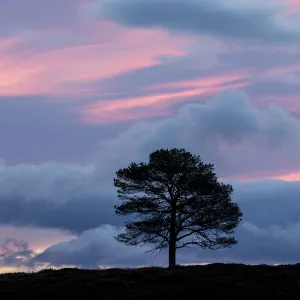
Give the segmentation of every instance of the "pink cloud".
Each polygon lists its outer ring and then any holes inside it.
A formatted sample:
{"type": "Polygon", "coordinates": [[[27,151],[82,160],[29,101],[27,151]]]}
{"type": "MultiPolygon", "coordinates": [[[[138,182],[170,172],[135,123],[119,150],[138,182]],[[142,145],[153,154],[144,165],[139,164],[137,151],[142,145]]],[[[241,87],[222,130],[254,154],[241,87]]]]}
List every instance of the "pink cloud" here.
{"type": "Polygon", "coordinates": [[[167,83],[157,85],[153,86],[149,86],[144,89],[148,90],[159,89],[159,90],[163,89],[176,88],[201,88],[217,86],[222,84],[231,82],[247,78],[249,73],[245,71],[236,71],[231,74],[227,74],[207,77],[184,81],[167,83]]]}
{"type": "Polygon", "coordinates": [[[271,105],[276,105],[289,112],[299,111],[300,109],[300,96],[265,96],[263,97],[258,97],[258,99],[254,99],[253,101],[257,106],[265,108],[271,105]]]}
{"type": "Polygon", "coordinates": [[[299,70],[300,70],[300,64],[295,64],[293,65],[289,65],[285,66],[275,67],[270,69],[265,72],[265,75],[275,75],[288,73],[293,72],[299,70]]]}
{"type": "Polygon", "coordinates": [[[281,16],[286,17],[288,18],[292,16],[297,16],[300,12],[300,1],[298,0],[283,0],[284,3],[287,4],[288,7],[282,12],[281,16]]]}
{"type": "MultiPolygon", "coordinates": [[[[0,259],[0,273],[18,272],[23,271],[33,271],[27,264],[29,259],[40,253],[41,253],[54,244],[62,242],[70,241],[76,238],[76,236],[63,232],[57,229],[43,229],[31,227],[17,227],[9,225],[2,225],[0,228],[0,254],[4,255],[4,257],[10,257],[16,260],[12,265],[7,265],[5,261],[0,259]]],[[[49,266],[47,264],[34,266],[34,270],[39,270],[49,266]]]]}
{"type": "Polygon", "coordinates": [[[240,74],[236,73],[235,75],[221,76],[216,76],[213,80],[211,77],[194,80],[189,82],[185,81],[181,83],[179,81],[178,86],[184,88],[180,91],[176,92],[162,92],[141,97],[110,100],[101,100],[96,103],[90,104],[80,108],[78,112],[81,116],[82,122],[101,124],[132,120],[148,117],[168,115],[170,112],[170,108],[173,104],[186,102],[188,98],[196,96],[202,97],[214,95],[224,90],[232,88],[238,89],[246,86],[250,84],[249,82],[231,83],[234,80],[239,79],[243,79],[244,74],[240,74]],[[202,81],[198,86],[196,84],[202,81]]]}
{"type": "Polygon", "coordinates": [[[62,231],[58,229],[44,229],[29,227],[17,227],[8,225],[6,226],[2,225],[0,228],[0,245],[9,237],[18,240],[23,240],[25,236],[30,248],[35,251],[39,252],[44,250],[52,244],[68,240],[75,238],[75,236],[62,231]]]}
{"type": "Polygon", "coordinates": [[[289,173],[277,176],[273,176],[270,178],[274,179],[277,179],[290,182],[300,181],[300,172],[297,172],[293,173],[289,173]]]}
{"type": "Polygon", "coordinates": [[[287,3],[295,7],[300,9],[300,0],[286,0],[287,3]]]}
{"type": "MultiPolygon", "coordinates": [[[[185,42],[177,37],[172,37],[162,31],[144,30],[116,30],[115,25],[102,23],[95,26],[97,30],[101,30],[103,25],[107,32],[111,32],[111,36],[107,33],[107,38],[101,41],[97,40],[84,44],[66,46],[62,48],[42,51],[22,51],[22,40],[4,40],[0,41],[0,63],[1,67],[0,82],[0,95],[22,95],[39,94],[78,95],[79,92],[86,93],[93,92],[87,89],[82,88],[82,84],[91,81],[104,79],[133,69],[147,67],[159,64],[158,56],[163,55],[184,55],[185,42]]],[[[88,33],[94,37],[96,33],[88,33]]]]}
{"type": "MultiPolygon", "coordinates": [[[[86,106],[78,110],[81,117],[81,121],[89,123],[98,123],[98,124],[119,122],[157,116],[168,116],[171,112],[170,108],[173,104],[185,102],[188,98],[196,96],[202,97],[209,95],[213,95],[221,91],[231,88],[242,88],[260,81],[270,78],[283,77],[287,78],[287,74],[292,74],[300,69],[299,64],[276,67],[270,67],[258,73],[254,68],[243,69],[234,71],[230,73],[217,74],[217,75],[188,80],[175,81],[156,85],[149,85],[142,88],[143,91],[152,91],[151,95],[120,99],[108,100],[100,100],[97,102],[86,106]],[[170,92],[170,89],[180,89],[180,91],[170,92]],[[233,83],[239,81],[241,83],[233,83]]],[[[287,99],[279,96],[263,96],[253,100],[259,106],[265,106],[271,103],[276,103],[290,111],[300,109],[297,96],[287,96],[287,99]]]]}
{"type": "Polygon", "coordinates": [[[220,177],[220,180],[228,180],[232,179],[236,180],[240,182],[245,182],[261,180],[279,180],[289,182],[295,182],[300,181],[300,171],[298,172],[289,172],[285,170],[280,171],[279,169],[275,174],[267,170],[259,172],[255,173],[249,173],[237,176],[227,177],[220,177]]]}

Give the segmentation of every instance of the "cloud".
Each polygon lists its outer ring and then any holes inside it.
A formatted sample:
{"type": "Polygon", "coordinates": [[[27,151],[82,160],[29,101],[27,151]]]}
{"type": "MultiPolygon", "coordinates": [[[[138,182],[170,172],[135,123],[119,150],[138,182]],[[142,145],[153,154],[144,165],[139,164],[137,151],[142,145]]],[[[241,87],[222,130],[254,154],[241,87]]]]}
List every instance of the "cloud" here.
{"type": "Polygon", "coordinates": [[[66,241],[73,239],[77,236],[76,235],[72,235],[68,232],[57,229],[53,229],[49,228],[49,229],[26,226],[19,227],[17,226],[5,225],[0,225],[0,244],[4,244],[9,236],[18,241],[25,239],[31,249],[38,252],[42,251],[49,247],[49,246],[59,242],[66,241]]]}
{"type": "MultiPolygon", "coordinates": [[[[91,123],[111,123],[136,119],[140,119],[144,116],[149,118],[155,116],[160,116],[168,114],[170,106],[184,102],[193,97],[204,97],[210,95],[216,94],[221,91],[231,88],[240,88],[248,85],[247,79],[247,75],[241,72],[237,72],[232,74],[228,74],[211,77],[204,77],[194,80],[189,80],[184,82],[180,82],[158,85],[159,92],[154,91],[140,97],[130,97],[113,100],[101,100],[87,105],[78,109],[79,114],[81,115],[84,122],[91,123]],[[169,92],[164,91],[165,88],[173,88],[178,90],[169,92]]],[[[151,91],[151,86],[147,88],[151,91]]]]}
{"type": "Polygon", "coordinates": [[[282,43],[300,41],[300,32],[296,26],[292,27],[278,20],[277,15],[288,7],[281,1],[270,2],[264,5],[242,1],[235,1],[230,3],[222,0],[212,0],[210,1],[202,0],[116,0],[100,0],[86,6],[89,14],[94,15],[112,20],[124,25],[147,28],[160,28],[173,31],[178,31],[222,37],[233,39],[282,43]]]}
{"type": "Polygon", "coordinates": [[[178,113],[169,118],[161,120],[138,122],[125,132],[103,144],[99,150],[101,156],[105,157],[105,161],[100,159],[100,163],[106,170],[109,166],[124,166],[132,160],[142,160],[147,159],[147,155],[158,148],[175,147],[179,148],[183,147],[194,153],[199,153],[204,161],[214,162],[219,176],[226,177],[236,177],[243,176],[261,177],[278,175],[281,173],[296,172],[300,169],[299,151],[300,121],[278,107],[272,105],[260,110],[252,104],[250,98],[244,93],[232,90],[220,93],[219,95],[202,103],[187,104],[180,107],[178,113]]]}
{"type": "Polygon", "coordinates": [[[263,263],[270,264],[285,264],[298,263],[300,259],[299,251],[300,251],[299,235],[300,225],[299,221],[294,224],[286,224],[282,226],[278,225],[274,225],[267,228],[262,228],[252,223],[244,222],[242,224],[236,233],[238,244],[230,249],[224,249],[216,252],[204,250],[196,252],[195,250],[189,253],[191,261],[196,262],[227,262],[244,263],[259,264],[263,263]]]}
{"type": "Polygon", "coordinates": [[[40,254],[35,257],[32,262],[41,263],[48,263],[55,266],[66,265],[73,265],[85,268],[96,268],[101,265],[106,266],[118,265],[118,266],[141,265],[148,265],[153,259],[151,255],[144,255],[148,248],[134,247],[129,247],[119,243],[113,238],[123,230],[110,225],[103,225],[103,226],[83,232],[79,237],[69,242],[65,242],[59,243],[50,247],[40,254]]]}
{"type": "MultiPolygon", "coordinates": [[[[89,267],[116,262],[123,265],[152,263],[152,258],[143,254],[144,250],[123,247],[107,236],[117,233],[124,219],[114,217],[113,206],[116,202],[116,192],[112,185],[115,170],[133,161],[147,160],[149,152],[162,147],[183,147],[200,155],[204,161],[216,163],[217,174],[226,180],[233,178],[271,178],[275,177],[299,179],[300,162],[299,73],[299,51],[296,47],[300,36],[297,28],[284,22],[295,21],[284,11],[289,7],[281,1],[252,1],[152,0],[114,0],[90,1],[84,5],[87,18],[81,19],[83,0],[46,1],[40,0],[0,0],[0,134],[1,138],[0,157],[0,266],[29,264],[33,254],[32,241],[44,234],[53,236],[53,244],[75,232],[76,239],[49,248],[36,259],[55,265],[72,264],[89,267]],[[241,82],[246,85],[236,87],[244,90],[246,94],[234,91],[222,93],[213,98],[202,90],[212,82],[214,94],[220,91],[213,86],[217,82],[226,90],[231,82],[241,82]],[[94,125],[81,124],[74,112],[87,116],[84,122],[94,120],[94,125]],[[235,44],[236,40],[260,42],[255,48],[246,44],[235,44]],[[107,119],[122,124],[102,125],[107,119]],[[14,235],[15,239],[1,240],[4,235],[14,235]],[[8,228],[16,230],[22,227],[18,235],[8,228]],[[96,15],[97,21],[88,18],[96,15]],[[32,226],[31,231],[26,231],[27,226],[32,226]],[[132,124],[133,119],[142,120],[132,124]]],[[[285,261],[298,259],[299,206],[297,197],[299,192],[299,182],[262,181],[247,183],[234,182],[235,195],[245,214],[245,221],[236,233],[240,243],[232,249],[221,252],[182,252],[181,261],[186,261],[188,256],[194,261],[232,259],[243,261],[285,261]]],[[[288,0],[292,4],[296,5],[296,1],[288,0]]]]}
{"type": "MultiPolygon", "coordinates": [[[[114,76],[122,72],[155,65],[159,63],[158,57],[165,55],[171,57],[185,55],[185,38],[170,36],[166,33],[161,31],[135,29],[137,30],[120,29],[117,25],[107,22],[85,25],[81,23],[76,27],[66,33],[66,29],[62,28],[56,31],[34,33],[33,36],[13,38],[0,39],[0,62],[2,66],[0,85],[0,96],[15,95],[58,95],[66,99],[76,99],[90,96],[99,97],[99,93],[93,93],[93,89],[88,89],[88,81],[101,80],[114,76]],[[99,31],[104,31],[110,34],[99,34],[99,31]],[[114,49],[123,49],[118,52],[114,49]],[[150,39],[152,44],[147,44],[150,39]]],[[[104,88],[98,85],[98,89],[104,88]]]]}
{"type": "Polygon", "coordinates": [[[133,161],[144,161],[150,152],[159,148],[184,147],[196,154],[200,154],[204,162],[215,162],[217,174],[234,185],[234,200],[238,202],[244,214],[244,222],[237,231],[237,236],[241,243],[233,249],[220,252],[201,252],[201,258],[194,253],[181,252],[180,261],[187,262],[189,257],[197,261],[222,259],[252,261],[284,261],[296,259],[299,248],[297,234],[300,222],[299,218],[300,208],[298,198],[300,191],[300,183],[269,180],[249,182],[240,182],[230,178],[242,178],[246,176],[255,178],[270,177],[277,177],[281,174],[300,171],[299,151],[300,121],[275,106],[260,110],[253,106],[248,96],[238,91],[229,91],[222,93],[205,103],[186,104],[179,109],[178,113],[167,119],[137,123],[114,138],[102,142],[88,165],[64,164],[56,162],[50,162],[36,165],[32,164],[6,165],[4,159],[0,165],[0,224],[8,224],[49,228],[57,228],[74,232],[78,237],[69,242],[64,242],[49,248],[36,257],[35,263],[47,263],[55,265],[76,265],[88,267],[96,267],[100,264],[140,265],[153,263],[152,258],[143,254],[145,249],[135,248],[123,248],[111,237],[121,230],[124,219],[114,215],[113,206],[116,202],[116,192],[112,185],[112,181],[115,171],[133,161]],[[282,243],[276,249],[276,243],[282,243]],[[285,249],[282,245],[289,245],[285,249]]]}
{"type": "Polygon", "coordinates": [[[264,48],[256,47],[247,49],[243,47],[226,47],[204,39],[200,41],[209,49],[213,49],[209,54],[197,44],[188,54],[154,66],[133,70],[129,72],[124,72],[100,82],[96,81],[88,83],[89,88],[97,89],[97,86],[102,85],[106,94],[101,96],[97,101],[90,102],[76,109],[84,123],[95,124],[110,124],[119,122],[128,123],[134,120],[157,118],[170,115],[182,104],[201,100],[217,94],[223,90],[238,89],[245,91],[256,105],[263,106],[267,103],[275,102],[285,109],[291,111],[299,109],[296,98],[299,92],[297,73],[299,66],[296,62],[300,58],[298,49],[278,49],[271,47],[264,48]],[[282,99],[275,100],[280,94],[282,99]]]}
{"type": "MultiPolygon", "coordinates": [[[[98,175],[93,166],[85,166],[67,165],[49,162],[41,165],[28,165],[24,164],[15,166],[0,166],[0,204],[1,208],[0,213],[0,224],[4,225],[8,224],[22,226],[31,226],[49,228],[57,228],[74,232],[81,232],[90,228],[94,228],[104,223],[108,223],[112,222],[113,214],[113,206],[116,202],[116,194],[111,186],[105,186],[98,175]]],[[[117,223],[122,220],[117,220],[117,223]]]]}
{"type": "MultiPolygon", "coordinates": [[[[292,263],[300,260],[300,241],[299,237],[300,223],[300,205],[298,199],[300,191],[300,182],[289,182],[269,180],[264,181],[255,181],[243,183],[239,182],[233,182],[234,188],[233,200],[239,204],[244,214],[242,224],[237,228],[236,233],[238,244],[232,248],[216,251],[193,249],[178,250],[178,263],[197,263],[221,261],[226,262],[267,263],[292,263]]],[[[146,253],[149,247],[131,247],[117,242],[113,237],[125,229],[109,225],[105,225],[98,228],[83,232],[78,238],[68,242],[59,243],[50,247],[33,259],[37,263],[45,263],[56,266],[65,265],[75,265],[80,267],[95,268],[99,266],[128,266],[151,265],[167,265],[167,254],[165,250],[156,257],[152,254],[146,253]]]]}
{"type": "Polygon", "coordinates": [[[34,252],[29,247],[28,243],[24,241],[20,241],[15,239],[9,238],[7,238],[3,244],[0,244],[0,268],[5,267],[17,267],[19,268],[24,267],[29,263],[30,259],[34,256],[34,252]]]}
{"type": "Polygon", "coordinates": [[[116,170],[126,166],[132,161],[143,161],[148,159],[148,154],[159,148],[183,147],[192,152],[200,155],[204,161],[215,163],[217,175],[223,178],[271,178],[299,171],[300,167],[299,152],[300,120],[276,107],[269,107],[262,111],[253,106],[249,98],[243,92],[229,91],[220,94],[212,100],[202,103],[187,104],[181,107],[177,114],[167,119],[136,123],[115,137],[102,141],[87,165],[50,162],[39,164],[26,164],[6,165],[3,160],[0,166],[0,225],[9,224],[21,226],[29,225],[38,227],[63,229],[77,233],[106,224],[119,226],[123,220],[114,216],[113,206],[116,202],[116,192],[112,182],[116,170]]]}

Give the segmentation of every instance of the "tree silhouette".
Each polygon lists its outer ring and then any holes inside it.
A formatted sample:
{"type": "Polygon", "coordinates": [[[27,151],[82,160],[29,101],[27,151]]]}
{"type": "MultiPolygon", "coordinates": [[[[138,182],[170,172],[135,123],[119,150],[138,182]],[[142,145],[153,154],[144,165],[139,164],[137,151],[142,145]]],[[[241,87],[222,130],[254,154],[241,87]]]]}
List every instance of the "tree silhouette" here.
{"type": "Polygon", "coordinates": [[[198,156],[193,155],[184,149],[160,149],[149,154],[149,163],[131,163],[128,168],[118,170],[114,179],[114,184],[117,189],[118,197],[123,204],[114,206],[116,215],[132,215],[133,219],[125,223],[126,230],[115,238],[120,242],[131,245],[155,244],[151,251],[155,252],[165,248],[169,248],[169,268],[176,267],[176,250],[184,247],[195,246],[202,248],[216,249],[230,247],[237,243],[236,238],[227,235],[233,234],[235,228],[241,220],[242,214],[237,204],[232,202],[231,197],[233,190],[232,185],[219,182],[214,170],[214,164],[204,164],[198,156]]]}

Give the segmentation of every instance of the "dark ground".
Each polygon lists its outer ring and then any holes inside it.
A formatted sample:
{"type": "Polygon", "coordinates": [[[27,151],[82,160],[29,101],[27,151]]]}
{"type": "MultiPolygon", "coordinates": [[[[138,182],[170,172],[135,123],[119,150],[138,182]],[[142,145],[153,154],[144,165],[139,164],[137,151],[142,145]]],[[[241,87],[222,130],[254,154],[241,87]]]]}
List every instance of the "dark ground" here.
{"type": "Polygon", "coordinates": [[[65,269],[59,270],[46,270],[35,273],[24,273],[4,274],[0,275],[0,295],[20,295],[25,296],[46,293],[50,295],[54,292],[64,295],[70,294],[80,296],[84,295],[88,298],[99,299],[185,299],[210,298],[214,296],[276,296],[300,296],[300,264],[279,266],[270,266],[266,265],[252,266],[237,264],[214,264],[205,266],[193,266],[177,267],[174,271],[162,268],[124,269],[96,270],[65,269]]]}

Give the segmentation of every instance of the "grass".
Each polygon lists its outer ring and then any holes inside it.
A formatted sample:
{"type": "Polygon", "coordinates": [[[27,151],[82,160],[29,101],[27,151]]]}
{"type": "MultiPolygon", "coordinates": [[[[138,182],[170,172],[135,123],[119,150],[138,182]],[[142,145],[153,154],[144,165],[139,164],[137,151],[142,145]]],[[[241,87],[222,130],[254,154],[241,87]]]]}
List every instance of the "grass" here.
{"type": "Polygon", "coordinates": [[[0,275],[0,295],[10,295],[18,293],[25,296],[49,293],[50,296],[55,292],[62,295],[72,294],[82,297],[83,293],[89,298],[93,292],[100,299],[159,299],[189,299],[218,296],[293,296],[300,295],[300,264],[275,266],[263,265],[252,266],[239,264],[213,264],[202,266],[179,266],[173,270],[163,268],[119,269],[97,270],[68,269],[54,270],[45,270],[34,273],[16,273],[0,275]]]}

